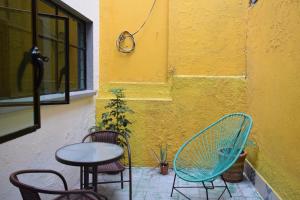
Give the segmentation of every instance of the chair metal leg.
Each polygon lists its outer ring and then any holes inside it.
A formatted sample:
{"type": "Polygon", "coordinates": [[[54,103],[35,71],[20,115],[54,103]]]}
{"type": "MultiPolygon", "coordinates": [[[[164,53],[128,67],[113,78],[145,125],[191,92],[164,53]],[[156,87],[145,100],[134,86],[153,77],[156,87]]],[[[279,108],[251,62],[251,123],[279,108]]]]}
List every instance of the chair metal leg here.
{"type": "Polygon", "coordinates": [[[213,181],[211,182],[212,186],[206,186],[205,182],[202,182],[203,188],[205,189],[206,193],[206,199],[208,200],[209,199],[208,196],[208,189],[214,189],[213,181]]]}
{"type": "Polygon", "coordinates": [[[93,186],[94,192],[98,193],[97,192],[97,185],[98,179],[97,181],[98,177],[97,170],[97,166],[94,166],[92,167],[93,171],[92,176],[93,180],[92,183],[93,181],[93,186]]]}
{"type": "Polygon", "coordinates": [[[172,188],[171,194],[170,196],[172,197],[174,189],[175,190],[189,200],[192,200],[183,193],[179,190],[177,189],[184,188],[201,188],[205,189],[206,195],[206,200],[209,200],[209,197],[208,190],[212,190],[216,188],[224,188],[224,189],[218,199],[219,200],[220,200],[226,190],[227,190],[231,198],[232,196],[228,186],[226,182],[222,176],[221,177],[225,185],[214,185],[213,181],[209,181],[211,182],[211,187],[210,185],[206,185],[205,182],[202,182],[202,185],[204,186],[175,186],[176,176],[176,174],[175,174],[173,183],[172,188]]]}
{"type": "Polygon", "coordinates": [[[206,192],[206,199],[209,200],[208,195],[208,190],[209,189],[205,188],[206,192]]]}
{"type": "Polygon", "coordinates": [[[107,200],[109,199],[105,196],[101,194],[97,193],[99,197],[100,195],[101,199],[104,198],[102,199],[107,200]]]}
{"type": "Polygon", "coordinates": [[[222,175],[221,177],[222,179],[228,192],[230,196],[231,198],[232,196],[232,195],[225,180],[224,179],[222,175]]]}
{"type": "Polygon", "coordinates": [[[129,168],[129,200],[132,200],[132,178],[131,165],[129,168]]]}
{"type": "Polygon", "coordinates": [[[121,174],[121,189],[123,189],[123,172],[119,173],[121,174]]]}
{"type": "Polygon", "coordinates": [[[172,197],[175,183],[176,177],[176,173],[174,176],[174,179],[172,187],[171,195],[170,196],[172,197]]]}

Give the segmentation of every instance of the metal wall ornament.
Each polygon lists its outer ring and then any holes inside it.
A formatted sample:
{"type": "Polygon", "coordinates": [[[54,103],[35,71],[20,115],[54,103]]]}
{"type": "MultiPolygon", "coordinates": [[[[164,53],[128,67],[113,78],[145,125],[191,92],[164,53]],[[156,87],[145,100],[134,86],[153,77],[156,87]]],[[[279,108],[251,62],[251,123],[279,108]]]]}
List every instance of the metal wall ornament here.
{"type": "Polygon", "coordinates": [[[123,31],[119,36],[116,42],[116,45],[119,52],[124,53],[130,53],[134,51],[135,47],[135,40],[133,34],[132,34],[128,31],[123,31]],[[128,37],[128,41],[127,39],[128,37]]]}
{"type": "Polygon", "coordinates": [[[136,45],[134,37],[134,35],[138,33],[144,26],[148,20],[155,6],[156,2],[156,0],[154,0],[151,8],[148,14],[148,15],[143,23],[134,33],[130,33],[129,31],[125,31],[121,32],[116,41],[116,46],[119,52],[124,53],[130,53],[134,52],[136,45]]]}
{"type": "Polygon", "coordinates": [[[252,6],[256,4],[258,0],[250,0],[249,3],[250,6],[252,6]]]}

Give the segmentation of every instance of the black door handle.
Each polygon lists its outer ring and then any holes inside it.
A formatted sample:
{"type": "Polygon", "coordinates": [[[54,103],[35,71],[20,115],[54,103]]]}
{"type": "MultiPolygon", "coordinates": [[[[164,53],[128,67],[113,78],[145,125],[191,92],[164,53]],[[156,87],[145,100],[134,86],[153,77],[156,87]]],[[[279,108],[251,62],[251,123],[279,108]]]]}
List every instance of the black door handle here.
{"type": "Polygon", "coordinates": [[[37,83],[37,87],[40,88],[41,83],[43,79],[44,73],[44,64],[42,58],[37,58],[36,61],[35,61],[38,68],[37,67],[38,71],[37,83]]]}
{"type": "Polygon", "coordinates": [[[49,58],[42,55],[39,50],[37,46],[33,47],[31,53],[33,65],[37,67],[38,71],[37,83],[37,88],[39,88],[42,82],[44,74],[44,62],[48,62],[49,60],[49,58]]]}

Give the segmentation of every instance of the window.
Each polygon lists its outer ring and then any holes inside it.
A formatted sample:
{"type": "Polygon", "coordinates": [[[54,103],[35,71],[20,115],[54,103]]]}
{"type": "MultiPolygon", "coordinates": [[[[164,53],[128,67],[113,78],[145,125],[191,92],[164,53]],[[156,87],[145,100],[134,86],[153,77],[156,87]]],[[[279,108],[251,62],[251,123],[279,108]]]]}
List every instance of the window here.
{"type": "MultiPolygon", "coordinates": [[[[77,91],[86,89],[86,26],[83,20],[80,19],[64,9],[57,5],[46,0],[38,0],[38,12],[41,14],[45,14],[56,15],[66,17],[69,19],[69,62],[70,60],[69,68],[69,83],[70,91],[77,91]]],[[[63,77],[62,70],[64,65],[63,58],[63,53],[61,47],[61,36],[62,38],[61,28],[62,24],[55,22],[55,24],[51,24],[47,21],[40,17],[39,22],[40,28],[45,27],[49,29],[53,29],[56,34],[51,36],[44,35],[43,31],[39,33],[39,37],[41,41],[46,47],[44,51],[42,51],[44,55],[47,50],[48,54],[52,56],[52,59],[56,60],[56,62],[51,64],[54,64],[55,66],[50,68],[55,71],[47,73],[47,77],[45,77],[42,87],[43,94],[50,94],[60,92],[60,87],[63,83],[62,78],[63,77]]],[[[51,69],[47,67],[44,69],[51,69]]]]}
{"type": "Polygon", "coordinates": [[[78,91],[87,89],[86,72],[86,23],[90,22],[89,20],[65,4],[58,0],[0,0],[0,128],[0,143],[10,140],[34,131],[40,127],[40,105],[62,104],[69,103],[69,95],[70,91],[78,91]],[[12,109],[19,112],[11,112],[12,109]]]}

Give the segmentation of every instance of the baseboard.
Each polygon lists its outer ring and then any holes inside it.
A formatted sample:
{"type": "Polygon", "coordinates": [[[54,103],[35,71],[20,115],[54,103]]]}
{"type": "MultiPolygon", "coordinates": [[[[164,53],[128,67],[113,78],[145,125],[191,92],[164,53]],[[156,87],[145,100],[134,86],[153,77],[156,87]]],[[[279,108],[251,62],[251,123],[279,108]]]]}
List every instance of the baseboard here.
{"type": "Polygon", "coordinates": [[[244,172],[247,177],[252,183],[258,192],[264,200],[282,200],[276,192],[270,187],[266,181],[254,168],[247,160],[245,163],[244,172]]]}

